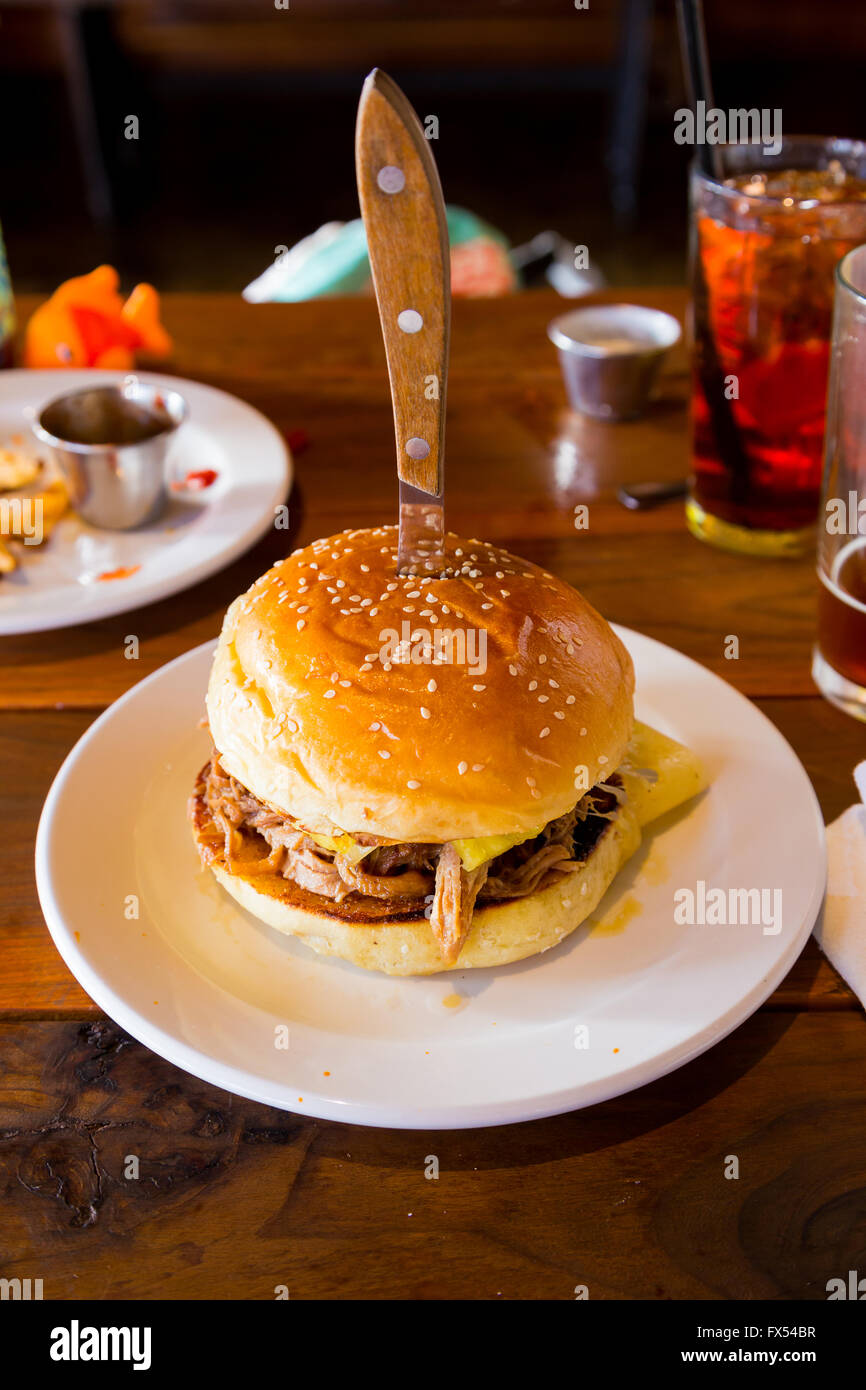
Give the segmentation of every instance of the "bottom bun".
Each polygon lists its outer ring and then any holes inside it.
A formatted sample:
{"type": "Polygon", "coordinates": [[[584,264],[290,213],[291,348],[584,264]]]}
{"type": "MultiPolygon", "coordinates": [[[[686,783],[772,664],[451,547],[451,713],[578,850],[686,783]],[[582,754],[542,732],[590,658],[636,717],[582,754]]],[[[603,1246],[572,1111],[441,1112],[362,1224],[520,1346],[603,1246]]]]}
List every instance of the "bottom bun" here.
{"type": "Polygon", "coordinates": [[[556,879],[551,885],[526,897],[483,904],[474,911],[471,926],[456,963],[448,966],[442,959],[428,920],[418,913],[367,923],[341,919],[330,900],[321,912],[312,902],[314,895],[303,893],[303,906],[295,898],[294,885],[275,875],[246,876],[229,872],[216,861],[209,866],[224,889],[247,911],[279,932],[297,937],[319,954],[337,956],[363,968],[393,975],[422,975],[506,964],[548,950],[578,928],[596,907],[621,867],[640,845],[642,833],[628,805],[622,805],[579,868],[556,879]]]}

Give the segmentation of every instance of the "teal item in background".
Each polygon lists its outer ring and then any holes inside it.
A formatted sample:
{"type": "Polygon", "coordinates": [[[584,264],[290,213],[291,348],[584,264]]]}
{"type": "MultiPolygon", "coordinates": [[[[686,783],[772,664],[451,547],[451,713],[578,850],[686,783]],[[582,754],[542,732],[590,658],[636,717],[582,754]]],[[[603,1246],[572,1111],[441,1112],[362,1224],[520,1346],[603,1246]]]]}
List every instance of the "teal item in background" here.
{"type": "Polygon", "coordinates": [[[13,344],[16,323],[13,296],[2,232],[0,227],[0,366],[10,366],[12,362],[13,344]]]}
{"type": "MultiPolygon", "coordinates": [[[[244,291],[244,297],[253,302],[292,302],[333,295],[359,293],[371,283],[364,223],[360,218],[344,224],[333,223],[327,224],[283,255],[244,291]]],[[[508,243],[503,234],[466,209],[449,205],[446,210],[450,242],[452,247],[483,237],[498,243],[507,251],[508,243]]]]}

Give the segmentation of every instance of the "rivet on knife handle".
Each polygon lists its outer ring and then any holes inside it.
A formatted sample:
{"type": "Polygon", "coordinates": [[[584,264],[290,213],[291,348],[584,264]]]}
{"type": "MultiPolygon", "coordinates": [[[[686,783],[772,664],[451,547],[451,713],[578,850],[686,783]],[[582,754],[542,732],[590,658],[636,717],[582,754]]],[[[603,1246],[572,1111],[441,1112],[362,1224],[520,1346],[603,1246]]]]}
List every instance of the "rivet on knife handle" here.
{"type": "Polygon", "coordinates": [[[447,224],[438,172],[418,118],[402,92],[387,75],[376,68],[366,79],[360,100],[356,130],[356,174],[386,352],[394,415],[399,480],[432,495],[442,492],[444,456],[444,429],[450,323],[450,262],[447,224]]]}

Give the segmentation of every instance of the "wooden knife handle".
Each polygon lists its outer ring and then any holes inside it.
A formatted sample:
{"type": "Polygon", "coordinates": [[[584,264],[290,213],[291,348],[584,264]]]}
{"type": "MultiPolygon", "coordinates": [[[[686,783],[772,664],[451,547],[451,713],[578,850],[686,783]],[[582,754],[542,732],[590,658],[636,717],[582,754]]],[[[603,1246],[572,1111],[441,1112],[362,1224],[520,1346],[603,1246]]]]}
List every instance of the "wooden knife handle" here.
{"type": "Polygon", "coordinates": [[[417,116],[399,87],[377,68],[366,79],[360,99],[356,129],[356,175],[373,279],[385,345],[393,405],[399,478],[428,493],[441,493],[443,480],[445,412],[450,325],[450,251],[444,204],[437,168],[417,116]]]}

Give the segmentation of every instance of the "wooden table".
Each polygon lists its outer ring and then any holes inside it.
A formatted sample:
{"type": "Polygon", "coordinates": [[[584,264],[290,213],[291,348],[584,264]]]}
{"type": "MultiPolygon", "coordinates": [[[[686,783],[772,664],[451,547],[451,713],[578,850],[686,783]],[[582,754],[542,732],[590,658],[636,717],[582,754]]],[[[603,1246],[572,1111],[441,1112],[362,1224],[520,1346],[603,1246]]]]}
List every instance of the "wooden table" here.
{"type": "MultiPolygon", "coordinates": [[[[0,1170],[4,1203],[0,1276],[43,1275],[46,1298],[272,1298],[275,1285],[288,1284],[292,1298],[573,1298],[575,1284],[587,1284],[592,1298],[825,1298],[824,1283],[855,1264],[866,1167],[866,1029],[859,1004],[812,943],[764,1007],[706,1055],[649,1087],[586,1111],[499,1130],[426,1133],[364,1130],[273,1111],[210,1087],[154,1056],[102,1016],[65,969],[47,934],[36,896],[31,855],[40,806],[59,764],[99,710],[156,667],[217,633],[224,607],[286,548],[286,532],[275,532],[229,569],[183,594],[120,618],[0,642],[0,800],[3,892],[0,901],[0,1170]],[[124,1181],[124,1156],[140,1154],[144,1181],[124,1181]],[[140,637],[140,660],[124,659],[124,637],[140,637]],[[722,1176],[729,1154],[740,1156],[739,1181],[722,1176]],[[440,1158],[439,1181],[424,1180],[428,1154],[440,1158]]],[[[754,699],[794,745],[813,781],[828,820],[855,799],[850,769],[864,754],[864,730],[816,696],[809,675],[815,592],[812,563],[741,558],[710,549],[687,535],[679,503],[637,516],[620,508],[612,493],[618,480],[676,477],[686,469],[684,350],[673,353],[658,401],[640,422],[606,426],[570,415],[545,325],[562,303],[548,293],[529,293],[515,299],[455,304],[448,425],[449,521],[453,528],[500,541],[576,583],[605,615],[688,653],[754,699]],[[589,530],[574,529],[574,506],[589,504],[589,530]],[[724,659],[727,635],[739,636],[739,660],[724,659]]],[[[364,299],[254,308],[230,297],[178,295],[164,305],[177,348],[169,370],[231,390],[309,442],[296,455],[290,545],[351,526],[394,519],[396,499],[386,375],[374,304],[364,299]]],[[[672,291],[619,295],[683,314],[684,294],[672,291]]]]}

